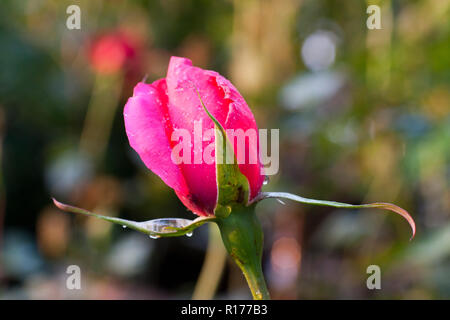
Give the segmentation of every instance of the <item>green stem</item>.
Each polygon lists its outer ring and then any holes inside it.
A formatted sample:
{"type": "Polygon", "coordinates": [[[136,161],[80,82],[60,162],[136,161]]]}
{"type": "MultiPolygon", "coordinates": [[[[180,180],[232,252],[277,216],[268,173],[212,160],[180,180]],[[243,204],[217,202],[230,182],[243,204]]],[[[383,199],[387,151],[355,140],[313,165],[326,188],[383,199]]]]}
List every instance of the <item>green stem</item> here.
{"type": "Polygon", "coordinates": [[[261,264],[255,268],[239,265],[244,274],[251,292],[254,300],[269,300],[270,296],[269,292],[267,288],[262,269],[261,264]]]}
{"type": "Polygon", "coordinates": [[[265,282],[261,264],[263,247],[263,234],[261,226],[254,212],[254,206],[247,207],[241,206],[235,206],[228,217],[216,220],[217,221],[225,247],[232,258],[243,272],[253,296],[253,300],[260,300],[271,299],[265,282]]]}

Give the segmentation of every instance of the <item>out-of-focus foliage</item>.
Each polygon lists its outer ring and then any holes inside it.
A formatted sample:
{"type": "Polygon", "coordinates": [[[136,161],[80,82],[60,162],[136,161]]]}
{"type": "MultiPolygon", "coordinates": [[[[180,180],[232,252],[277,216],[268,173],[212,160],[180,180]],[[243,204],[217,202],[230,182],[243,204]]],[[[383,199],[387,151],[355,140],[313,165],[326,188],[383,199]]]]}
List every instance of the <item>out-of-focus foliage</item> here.
{"type": "MultiPolygon", "coordinates": [[[[201,267],[208,239],[207,227],[199,228],[191,238],[157,240],[92,219],[62,213],[51,204],[50,196],[102,214],[140,221],[166,217],[192,218],[170,189],[146,169],[127,143],[121,111],[135,84],[147,75],[149,82],[164,76],[171,55],[188,56],[196,65],[218,71],[230,78],[249,103],[261,128],[280,128],[280,170],[263,189],[267,191],[288,191],[309,197],[354,203],[383,201],[395,203],[407,209],[417,221],[417,238],[409,244],[409,227],[397,216],[376,211],[348,211],[269,201],[257,207],[265,229],[264,267],[273,298],[450,298],[450,2],[429,0],[332,1],[328,0],[211,1],[199,0],[124,1],[75,1],[81,7],[81,30],[66,29],[67,9],[73,0],[1,0],[0,11],[0,298],[190,298],[201,267]],[[67,265],[81,266],[83,290],[66,290],[67,265]],[[382,269],[382,290],[368,290],[366,268],[374,263],[382,269]],[[367,30],[367,4],[380,4],[382,30],[367,30]],[[101,72],[92,53],[96,47],[106,62],[123,57],[117,70],[101,72]]],[[[219,286],[218,297],[234,298],[250,297],[240,272],[229,263],[219,286]]]]}

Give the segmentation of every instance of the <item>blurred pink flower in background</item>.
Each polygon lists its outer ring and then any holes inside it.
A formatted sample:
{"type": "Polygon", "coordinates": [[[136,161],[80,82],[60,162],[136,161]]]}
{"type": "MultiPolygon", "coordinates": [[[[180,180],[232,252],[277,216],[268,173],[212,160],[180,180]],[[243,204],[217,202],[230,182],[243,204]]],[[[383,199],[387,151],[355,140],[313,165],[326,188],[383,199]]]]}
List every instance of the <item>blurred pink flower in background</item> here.
{"type": "Polygon", "coordinates": [[[117,30],[111,30],[113,31],[106,32],[92,39],[88,46],[88,55],[91,66],[97,72],[103,74],[108,74],[115,73],[122,69],[124,65],[129,63],[136,58],[139,45],[134,39],[124,32],[117,30]]]}

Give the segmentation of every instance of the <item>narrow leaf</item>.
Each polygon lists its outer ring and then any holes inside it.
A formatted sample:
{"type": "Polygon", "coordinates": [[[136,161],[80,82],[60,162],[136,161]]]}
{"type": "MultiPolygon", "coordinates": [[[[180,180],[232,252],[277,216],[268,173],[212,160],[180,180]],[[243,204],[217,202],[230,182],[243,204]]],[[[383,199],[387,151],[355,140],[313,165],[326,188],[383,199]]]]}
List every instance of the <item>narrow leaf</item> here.
{"type": "Polygon", "coordinates": [[[311,204],[315,205],[328,206],[340,208],[348,208],[352,209],[365,208],[376,208],[389,210],[394,212],[402,216],[409,224],[412,230],[412,235],[410,239],[411,240],[415,237],[416,228],[415,223],[413,219],[407,211],[393,204],[380,202],[367,204],[355,205],[332,201],[319,200],[306,198],[288,193],[282,192],[262,192],[252,201],[256,202],[268,198],[282,198],[292,200],[297,202],[311,204]]]}
{"type": "Polygon", "coordinates": [[[181,236],[192,233],[193,230],[207,222],[215,221],[215,217],[199,217],[193,220],[173,218],[156,219],[142,222],[138,222],[119,218],[105,216],[93,213],[87,210],[62,203],[53,198],[52,199],[55,205],[61,210],[73,213],[79,213],[85,215],[94,217],[132,229],[139,231],[155,238],[164,237],[170,237],[181,236]]]}
{"type": "Polygon", "coordinates": [[[215,215],[219,217],[225,217],[229,215],[234,204],[247,204],[249,199],[249,184],[247,178],[240,172],[236,157],[234,153],[232,145],[227,137],[225,130],[215,117],[208,111],[202,99],[198,90],[196,90],[201,103],[205,111],[214,123],[215,127],[215,147],[216,169],[216,176],[218,187],[218,201],[215,210],[215,215]]]}

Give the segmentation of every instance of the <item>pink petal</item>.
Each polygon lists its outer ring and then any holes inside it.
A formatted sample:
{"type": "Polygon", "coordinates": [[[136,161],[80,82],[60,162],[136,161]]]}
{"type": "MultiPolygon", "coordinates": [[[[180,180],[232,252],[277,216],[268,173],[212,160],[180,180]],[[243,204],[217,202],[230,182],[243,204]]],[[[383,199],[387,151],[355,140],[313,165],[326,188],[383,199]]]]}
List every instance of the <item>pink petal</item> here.
{"type": "MultiPolygon", "coordinates": [[[[169,99],[169,112],[174,128],[181,128],[186,130],[191,133],[192,143],[194,143],[194,120],[202,123],[202,135],[209,129],[213,128],[213,123],[201,106],[200,101],[197,95],[196,87],[213,115],[224,122],[227,113],[226,106],[224,106],[219,94],[211,82],[212,77],[206,74],[204,70],[193,67],[190,60],[182,58],[172,57],[170,62],[166,79],[169,99]]],[[[215,164],[207,164],[203,161],[199,164],[194,164],[194,147],[191,150],[191,164],[180,164],[192,198],[191,200],[198,206],[202,206],[206,212],[213,213],[217,202],[217,194],[216,171],[215,164]]],[[[202,151],[214,140],[202,142],[202,151]]]]}
{"type": "Polygon", "coordinates": [[[154,85],[142,83],[137,84],[134,90],[134,95],[128,101],[124,109],[124,116],[126,132],[131,146],[139,155],[147,167],[156,174],[169,186],[181,194],[188,194],[188,189],[180,168],[170,160],[171,154],[170,136],[172,129],[167,113],[167,109],[163,102],[168,99],[157,89],[161,81],[164,82],[164,78],[154,85]]]}
{"type": "MultiPolygon", "coordinates": [[[[184,128],[193,133],[194,120],[202,121],[203,132],[213,127],[213,123],[203,109],[197,95],[196,89],[198,90],[207,108],[225,129],[241,129],[245,131],[252,128],[258,134],[256,123],[252,113],[245,101],[234,86],[225,78],[216,72],[194,67],[189,59],[172,57],[169,66],[167,77],[167,84],[169,100],[169,111],[174,127],[184,128]]],[[[215,165],[202,164],[185,164],[182,169],[191,193],[198,198],[201,203],[206,203],[208,210],[215,207],[217,200],[217,186],[215,170],[215,165]]],[[[261,165],[258,158],[256,164],[239,164],[240,169],[249,181],[252,198],[258,194],[261,188],[264,178],[261,174],[261,165]]],[[[235,144],[235,152],[237,156],[246,150],[239,150],[235,144]]],[[[259,144],[249,146],[256,149],[259,153],[259,144]]],[[[203,142],[204,149],[210,142],[203,142]]]]}
{"type": "Polygon", "coordinates": [[[239,156],[243,151],[246,156],[246,160],[244,164],[239,164],[239,168],[242,174],[246,176],[249,182],[250,188],[250,200],[254,198],[260,191],[264,181],[263,167],[260,161],[259,154],[259,137],[257,124],[251,111],[247,104],[235,87],[231,83],[231,82],[221,76],[217,78],[218,85],[224,90],[224,97],[230,101],[228,113],[225,125],[224,124],[225,129],[242,129],[244,132],[250,129],[255,131],[256,137],[256,143],[249,143],[247,139],[245,150],[239,150],[239,146],[236,142],[234,145],[234,149],[236,156],[239,156]],[[257,162],[253,164],[249,162],[249,155],[253,153],[256,154],[257,162]]]}

